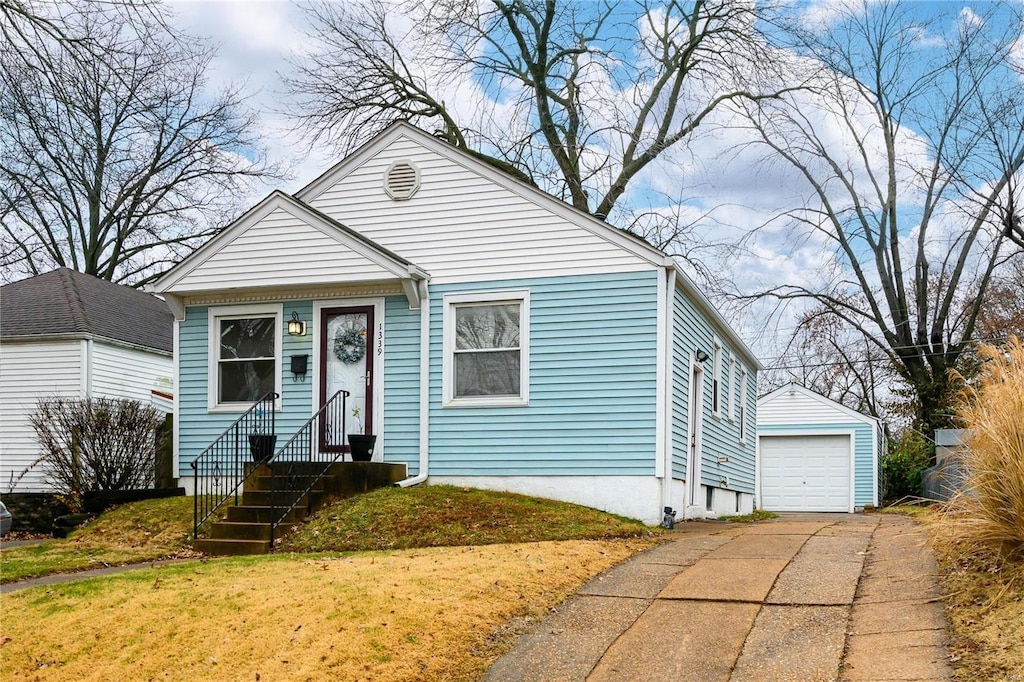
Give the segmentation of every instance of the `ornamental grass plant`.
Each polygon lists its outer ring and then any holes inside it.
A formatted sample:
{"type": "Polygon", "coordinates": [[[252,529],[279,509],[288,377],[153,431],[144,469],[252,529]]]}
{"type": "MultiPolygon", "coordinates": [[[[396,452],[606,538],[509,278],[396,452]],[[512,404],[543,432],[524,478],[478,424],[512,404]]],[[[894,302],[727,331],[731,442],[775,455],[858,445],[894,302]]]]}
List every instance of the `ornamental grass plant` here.
{"type": "Polygon", "coordinates": [[[1011,337],[1003,346],[982,346],[978,352],[982,362],[978,380],[964,387],[959,414],[967,431],[966,446],[963,455],[967,471],[966,488],[951,501],[947,509],[954,542],[993,550],[1001,560],[1014,564],[1024,561],[1024,345],[1018,337],[1011,337]]]}

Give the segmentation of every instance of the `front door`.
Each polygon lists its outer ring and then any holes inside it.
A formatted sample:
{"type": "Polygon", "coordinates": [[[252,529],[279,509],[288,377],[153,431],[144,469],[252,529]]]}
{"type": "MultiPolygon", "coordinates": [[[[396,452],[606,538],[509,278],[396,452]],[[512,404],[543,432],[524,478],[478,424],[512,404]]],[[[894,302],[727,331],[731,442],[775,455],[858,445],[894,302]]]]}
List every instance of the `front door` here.
{"type": "MultiPolygon", "coordinates": [[[[345,434],[373,434],[373,355],[372,350],[374,323],[372,306],[326,308],[321,311],[320,327],[320,407],[338,391],[343,389],[349,392],[343,417],[345,434]]],[[[329,450],[349,451],[347,442],[340,446],[325,440],[322,435],[322,448],[329,450]]]]}
{"type": "Polygon", "coordinates": [[[689,446],[687,462],[687,500],[689,505],[697,505],[697,498],[700,491],[700,463],[703,385],[703,373],[699,364],[694,363],[691,379],[690,394],[689,446]]]}

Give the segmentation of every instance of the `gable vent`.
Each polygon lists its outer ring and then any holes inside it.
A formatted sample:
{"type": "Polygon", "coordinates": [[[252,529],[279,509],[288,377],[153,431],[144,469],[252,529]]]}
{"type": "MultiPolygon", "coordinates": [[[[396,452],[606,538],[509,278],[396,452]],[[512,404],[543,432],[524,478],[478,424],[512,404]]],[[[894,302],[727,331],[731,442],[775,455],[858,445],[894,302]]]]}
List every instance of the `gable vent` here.
{"type": "Polygon", "coordinates": [[[412,163],[408,161],[396,161],[390,165],[384,176],[384,189],[393,200],[399,201],[411,198],[420,187],[420,177],[418,168],[412,163]]]}

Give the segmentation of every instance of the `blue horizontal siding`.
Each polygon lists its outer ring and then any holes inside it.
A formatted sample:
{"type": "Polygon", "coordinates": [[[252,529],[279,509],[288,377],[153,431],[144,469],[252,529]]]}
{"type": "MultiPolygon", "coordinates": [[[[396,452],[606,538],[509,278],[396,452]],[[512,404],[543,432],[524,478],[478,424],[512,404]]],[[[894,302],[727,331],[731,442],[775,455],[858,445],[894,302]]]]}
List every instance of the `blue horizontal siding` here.
{"type": "Polygon", "coordinates": [[[386,297],[385,306],[384,384],[384,438],[382,451],[386,461],[406,464],[408,475],[418,475],[419,459],[420,348],[419,344],[420,310],[409,310],[407,299],[403,296],[386,297]]]}
{"type": "Polygon", "coordinates": [[[431,351],[430,472],[434,475],[471,476],[586,475],[654,475],[656,372],[657,272],[542,278],[431,287],[431,351]],[[530,406],[524,407],[441,408],[443,294],[510,289],[530,289],[530,406]]]}
{"type": "MultiPolygon", "coordinates": [[[[190,463],[239,417],[240,413],[208,413],[208,306],[189,306],[179,329],[179,384],[178,389],[179,411],[179,475],[191,476],[190,463]]],[[[281,411],[276,414],[277,443],[281,445],[297,431],[311,416],[312,394],[312,380],[308,374],[304,382],[294,382],[289,369],[289,357],[293,354],[312,354],[312,344],[316,334],[310,301],[287,301],[283,303],[282,336],[282,367],[277,368],[282,377],[281,411]],[[307,320],[307,334],[301,338],[287,335],[286,323],[293,311],[298,312],[301,319],[307,320]]]]}
{"type": "Polygon", "coordinates": [[[874,498],[875,474],[873,459],[873,445],[877,437],[872,426],[861,422],[850,422],[848,423],[831,423],[788,425],[760,425],[757,430],[758,434],[768,435],[780,432],[797,435],[802,432],[813,434],[826,434],[830,432],[848,432],[852,430],[855,434],[854,453],[854,497],[856,506],[875,504],[874,498]]]}
{"type": "MultiPolygon", "coordinates": [[[[702,350],[712,358],[705,362],[701,392],[702,415],[701,422],[701,484],[753,495],[755,474],[756,379],[756,369],[747,366],[746,440],[741,444],[739,436],[739,394],[736,398],[735,420],[728,420],[728,392],[732,385],[726,353],[732,353],[736,360],[732,370],[739,373],[742,361],[735,348],[726,339],[718,337],[723,349],[721,407],[721,417],[714,416],[712,410],[713,341],[716,335],[710,322],[693,304],[681,289],[675,288],[673,304],[673,332],[671,361],[672,381],[672,477],[683,480],[687,478],[689,427],[690,356],[696,349],[702,350]],[[728,485],[722,484],[723,478],[728,478],[728,485]]],[[[737,381],[737,391],[741,394],[737,381]]]]}
{"type": "MultiPolygon", "coordinates": [[[[484,475],[653,475],[655,435],[657,278],[654,272],[543,278],[430,287],[430,453],[432,474],[459,476],[484,475]],[[450,292],[530,289],[530,404],[526,407],[442,408],[442,343],[443,295],[450,292]]],[[[382,450],[386,461],[406,463],[412,476],[418,473],[420,396],[419,310],[410,310],[403,295],[385,298],[384,415],[382,450]]],[[[238,417],[231,414],[210,414],[207,410],[208,355],[207,307],[191,306],[181,327],[180,438],[181,475],[189,475],[188,463],[238,417]]],[[[311,380],[295,384],[286,370],[282,413],[278,414],[279,443],[292,434],[313,412],[311,380]]],[[[285,366],[291,353],[313,353],[313,340],[318,336],[312,320],[305,337],[284,336],[285,366]]],[[[284,302],[285,321],[295,309],[305,321],[313,319],[311,300],[284,302]]]]}

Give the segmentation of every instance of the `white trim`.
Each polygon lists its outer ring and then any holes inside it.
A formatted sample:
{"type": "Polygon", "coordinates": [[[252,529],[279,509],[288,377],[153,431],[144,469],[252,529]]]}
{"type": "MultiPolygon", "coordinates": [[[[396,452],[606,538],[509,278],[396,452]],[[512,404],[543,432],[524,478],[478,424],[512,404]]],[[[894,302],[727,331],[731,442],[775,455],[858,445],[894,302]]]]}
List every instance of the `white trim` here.
{"type": "Polygon", "coordinates": [[[275,391],[279,396],[275,403],[275,411],[281,411],[283,403],[283,389],[282,385],[283,367],[283,333],[282,323],[283,317],[282,304],[269,303],[231,306],[209,307],[207,317],[208,351],[207,382],[208,386],[208,413],[242,413],[253,404],[248,402],[219,403],[218,396],[219,334],[216,323],[220,319],[235,319],[249,317],[275,317],[275,391]]]}
{"type": "Polygon", "coordinates": [[[180,383],[180,321],[176,318],[173,322],[172,343],[172,373],[174,384],[174,394],[176,398],[173,402],[172,454],[173,460],[173,472],[175,477],[179,477],[180,471],[180,406],[181,402],[180,383]]]}
{"type": "Polygon", "coordinates": [[[515,290],[467,292],[445,294],[443,298],[443,344],[442,385],[443,407],[510,407],[529,406],[530,306],[530,289],[515,290]],[[455,326],[454,306],[465,304],[482,304],[502,302],[520,303],[520,396],[468,397],[458,398],[454,396],[454,362],[455,326]]]}
{"type": "Polygon", "coordinates": [[[385,328],[385,298],[344,298],[313,301],[311,326],[312,348],[311,370],[313,377],[311,388],[312,392],[310,409],[311,413],[319,409],[320,383],[321,369],[320,342],[322,310],[326,308],[357,307],[372,307],[375,327],[369,352],[374,353],[373,364],[373,423],[368,425],[377,438],[377,442],[372,459],[376,461],[384,461],[386,442],[384,423],[384,370],[386,353],[382,351],[386,347],[385,328]]]}
{"type": "Polygon", "coordinates": [[[760,440],[764,437],[820,436],[849,435],[848,472],[848,485],[849,491],[847,513],[855,513],[856,480],[855,475],[856,443],[856,430],[843,428],[822,428],[811,431],[797,427],[784,429],[774,430],[767,433],[758,433],[755,462],[755,474],[757,478],[755,488],[758,498],[759,508],[763,508],[763,498],[761,494],[761,477],[762,473],[760,440]]]}
{"type": "Polygon", "coordinates": [[[655,439],[655,476],[662,479],[665,475],[665,461],[664,463],[666,421],[665,408],[665,386],[671,373],[667,371],[668,365],[668,340],[666,323],[667,311],[667,277],[664,272],[659,272],[657,280],[656,300],[657,304],[656,311],[656,391],[655,424],[656,430],[655,439]]]}
{"type": "MultiPolygon", "coordinates": [[[[660,473],[655,473],[663,478],[661,491],[662,495],[661,507],[681,507],[685,505],[672,505],[672,458],[673,448],[672,437],[673,375],[674,319],[674,286],[675,273],[672,268],[666,268],[664,280],[664,305],[659,305],[659,312],[664,307],[664,323],[659,325],[659,329],[664,329],[664,344],[663,354],[658,363],[658,379],[661,383],[661,388],[658,392],[659,407],[658,412],[662,421],[662,433],[659,439],[660,449],[656,461],[660,466],[660,473]]],[[[659,283],[659,297],[663,289],[659,283]]]]}
{"type": "Polygon", "coordinates": [[[450,161],[486,178],[526,200],[538,205],[598,237],[656,266],[666,265],[670,257],[644,242],[517,179],[510,175],[474,158],[466,153],[405,122],[396,122],[295,194],[298,199],[307,203],[311,203],[378,152],[403,136],[450,161]]]}

